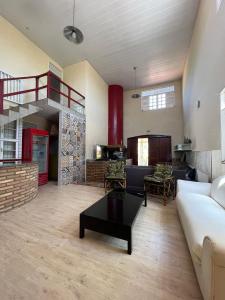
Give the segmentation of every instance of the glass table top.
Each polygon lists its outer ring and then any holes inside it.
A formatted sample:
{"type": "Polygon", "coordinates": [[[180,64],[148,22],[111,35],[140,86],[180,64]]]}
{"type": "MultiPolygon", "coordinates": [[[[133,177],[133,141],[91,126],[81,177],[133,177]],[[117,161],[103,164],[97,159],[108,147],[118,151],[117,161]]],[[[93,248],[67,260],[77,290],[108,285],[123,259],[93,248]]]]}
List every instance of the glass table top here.
{"type": "Polygon", "coordinates": [[[131,226],[142,204],[144,199],[134,195],[128,193],[124,191],[112,191],[81,213],[81,215],[91,217],[102,220],[121,224],[131,226]]]}

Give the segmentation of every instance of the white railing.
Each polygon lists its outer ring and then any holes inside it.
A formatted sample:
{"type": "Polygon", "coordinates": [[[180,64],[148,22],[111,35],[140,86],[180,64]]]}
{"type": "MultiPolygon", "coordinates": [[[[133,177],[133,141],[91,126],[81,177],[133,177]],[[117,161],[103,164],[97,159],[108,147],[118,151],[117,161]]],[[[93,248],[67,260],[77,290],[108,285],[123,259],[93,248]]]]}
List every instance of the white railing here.
{"type": "MultiPolygon", "coordinates": [[[[15,80],[11,81],[5,81],[4,84],[4,89],[5,93],[9,93],[18,92],[21,90],[22,84],[21,80],[15,80]]],[[[11,96],[10,96],[3,100],[5,100],[10,101],[18,104],[22,104],[23,102],[23,95],[19,94],[11,96]]],[[[0,79],[11,78],[13,78],[14,77],[0,70],[0,79]]]]}

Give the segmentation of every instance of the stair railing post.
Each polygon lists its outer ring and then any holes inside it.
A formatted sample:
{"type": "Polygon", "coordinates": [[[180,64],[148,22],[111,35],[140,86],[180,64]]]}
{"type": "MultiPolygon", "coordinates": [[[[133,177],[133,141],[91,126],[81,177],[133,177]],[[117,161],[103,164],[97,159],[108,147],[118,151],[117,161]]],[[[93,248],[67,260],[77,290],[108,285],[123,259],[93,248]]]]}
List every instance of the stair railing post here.
{"type": "Polygon", "coordinates": [[[50,76],[51,77],[50,71],[48,71],[47,76],[47,98],[51,97],[50,96],[51,82],[50,76]]]}
{"type": "Polygon", "coordinates": [[[68,108],[70,108],[70,104],[71,92],[70,88],[68,88],[68,108]]]}
{"type": "Polygon", "coordinates": [[[39,77],[37,77],[35,78],[36,82],[36,87],[35,96],[35,100],[38,101],[38,97],[39,87],[39,77]]]}
{"type": "Polygon", "coordinates": [[[3,112],[3,102],[4,88],[4,82],[1,78],[0,80],[0,114],[4,113],[3,112]]]}

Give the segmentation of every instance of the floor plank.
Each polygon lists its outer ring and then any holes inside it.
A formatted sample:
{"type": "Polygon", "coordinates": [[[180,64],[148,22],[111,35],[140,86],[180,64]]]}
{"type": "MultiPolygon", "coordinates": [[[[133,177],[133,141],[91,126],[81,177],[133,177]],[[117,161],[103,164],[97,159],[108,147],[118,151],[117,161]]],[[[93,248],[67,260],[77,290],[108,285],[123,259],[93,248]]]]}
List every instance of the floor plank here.
{"type": "Polygon", "coordinates": [[[178,300],[202,299],[182,230],[176,212],[175,201],[170,202],[166,208],[156,200],[148,201],[148,208],[142,207],[136,221],[133,232],[133,250],[132,255],[126,255],[127,245],[125,241],[92,232],[86,230],[85,239],[79,239],[79,213],[100,198],[105,193],[102,188],[80,185],[71,185],[59,187],[51,183],[40,188],[38,197],[24,206],[0,215],[0,300],[18,299],[31,300],[48,299],[73,300],[77,299],[92,300],[110,299],[117,300],[126,299],[145,300],[178,300]]]}

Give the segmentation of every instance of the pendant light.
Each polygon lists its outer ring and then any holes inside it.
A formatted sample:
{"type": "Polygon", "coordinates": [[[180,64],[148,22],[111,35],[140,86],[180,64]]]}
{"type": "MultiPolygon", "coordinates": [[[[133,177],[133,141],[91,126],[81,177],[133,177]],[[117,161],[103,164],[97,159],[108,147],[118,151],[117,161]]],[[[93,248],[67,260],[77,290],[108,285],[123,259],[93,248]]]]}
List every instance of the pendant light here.
{"type": "Polygon", "coordinates": [[[83,33],[79,29],[74,26],[75,14],[75,0],[74,0],[73,11],[73,23],[72,27],[71,25],[66,26],[63,31],[64,35],[65,38],[72,42],[76,44],[78,44],[82,43],[84,38],[83,33]]]}
{"type": "MultiPolygon", "coordinates": [[[[134,72],[134,90],[136,90],[136,73],[137,67],[134,66],[133,68],[134,72]]],[[[134,93],[133,95],[132,93],[132,98],[135,99],[136,99],[140,98],[140,94],[138,93],[134,93]]]]}

